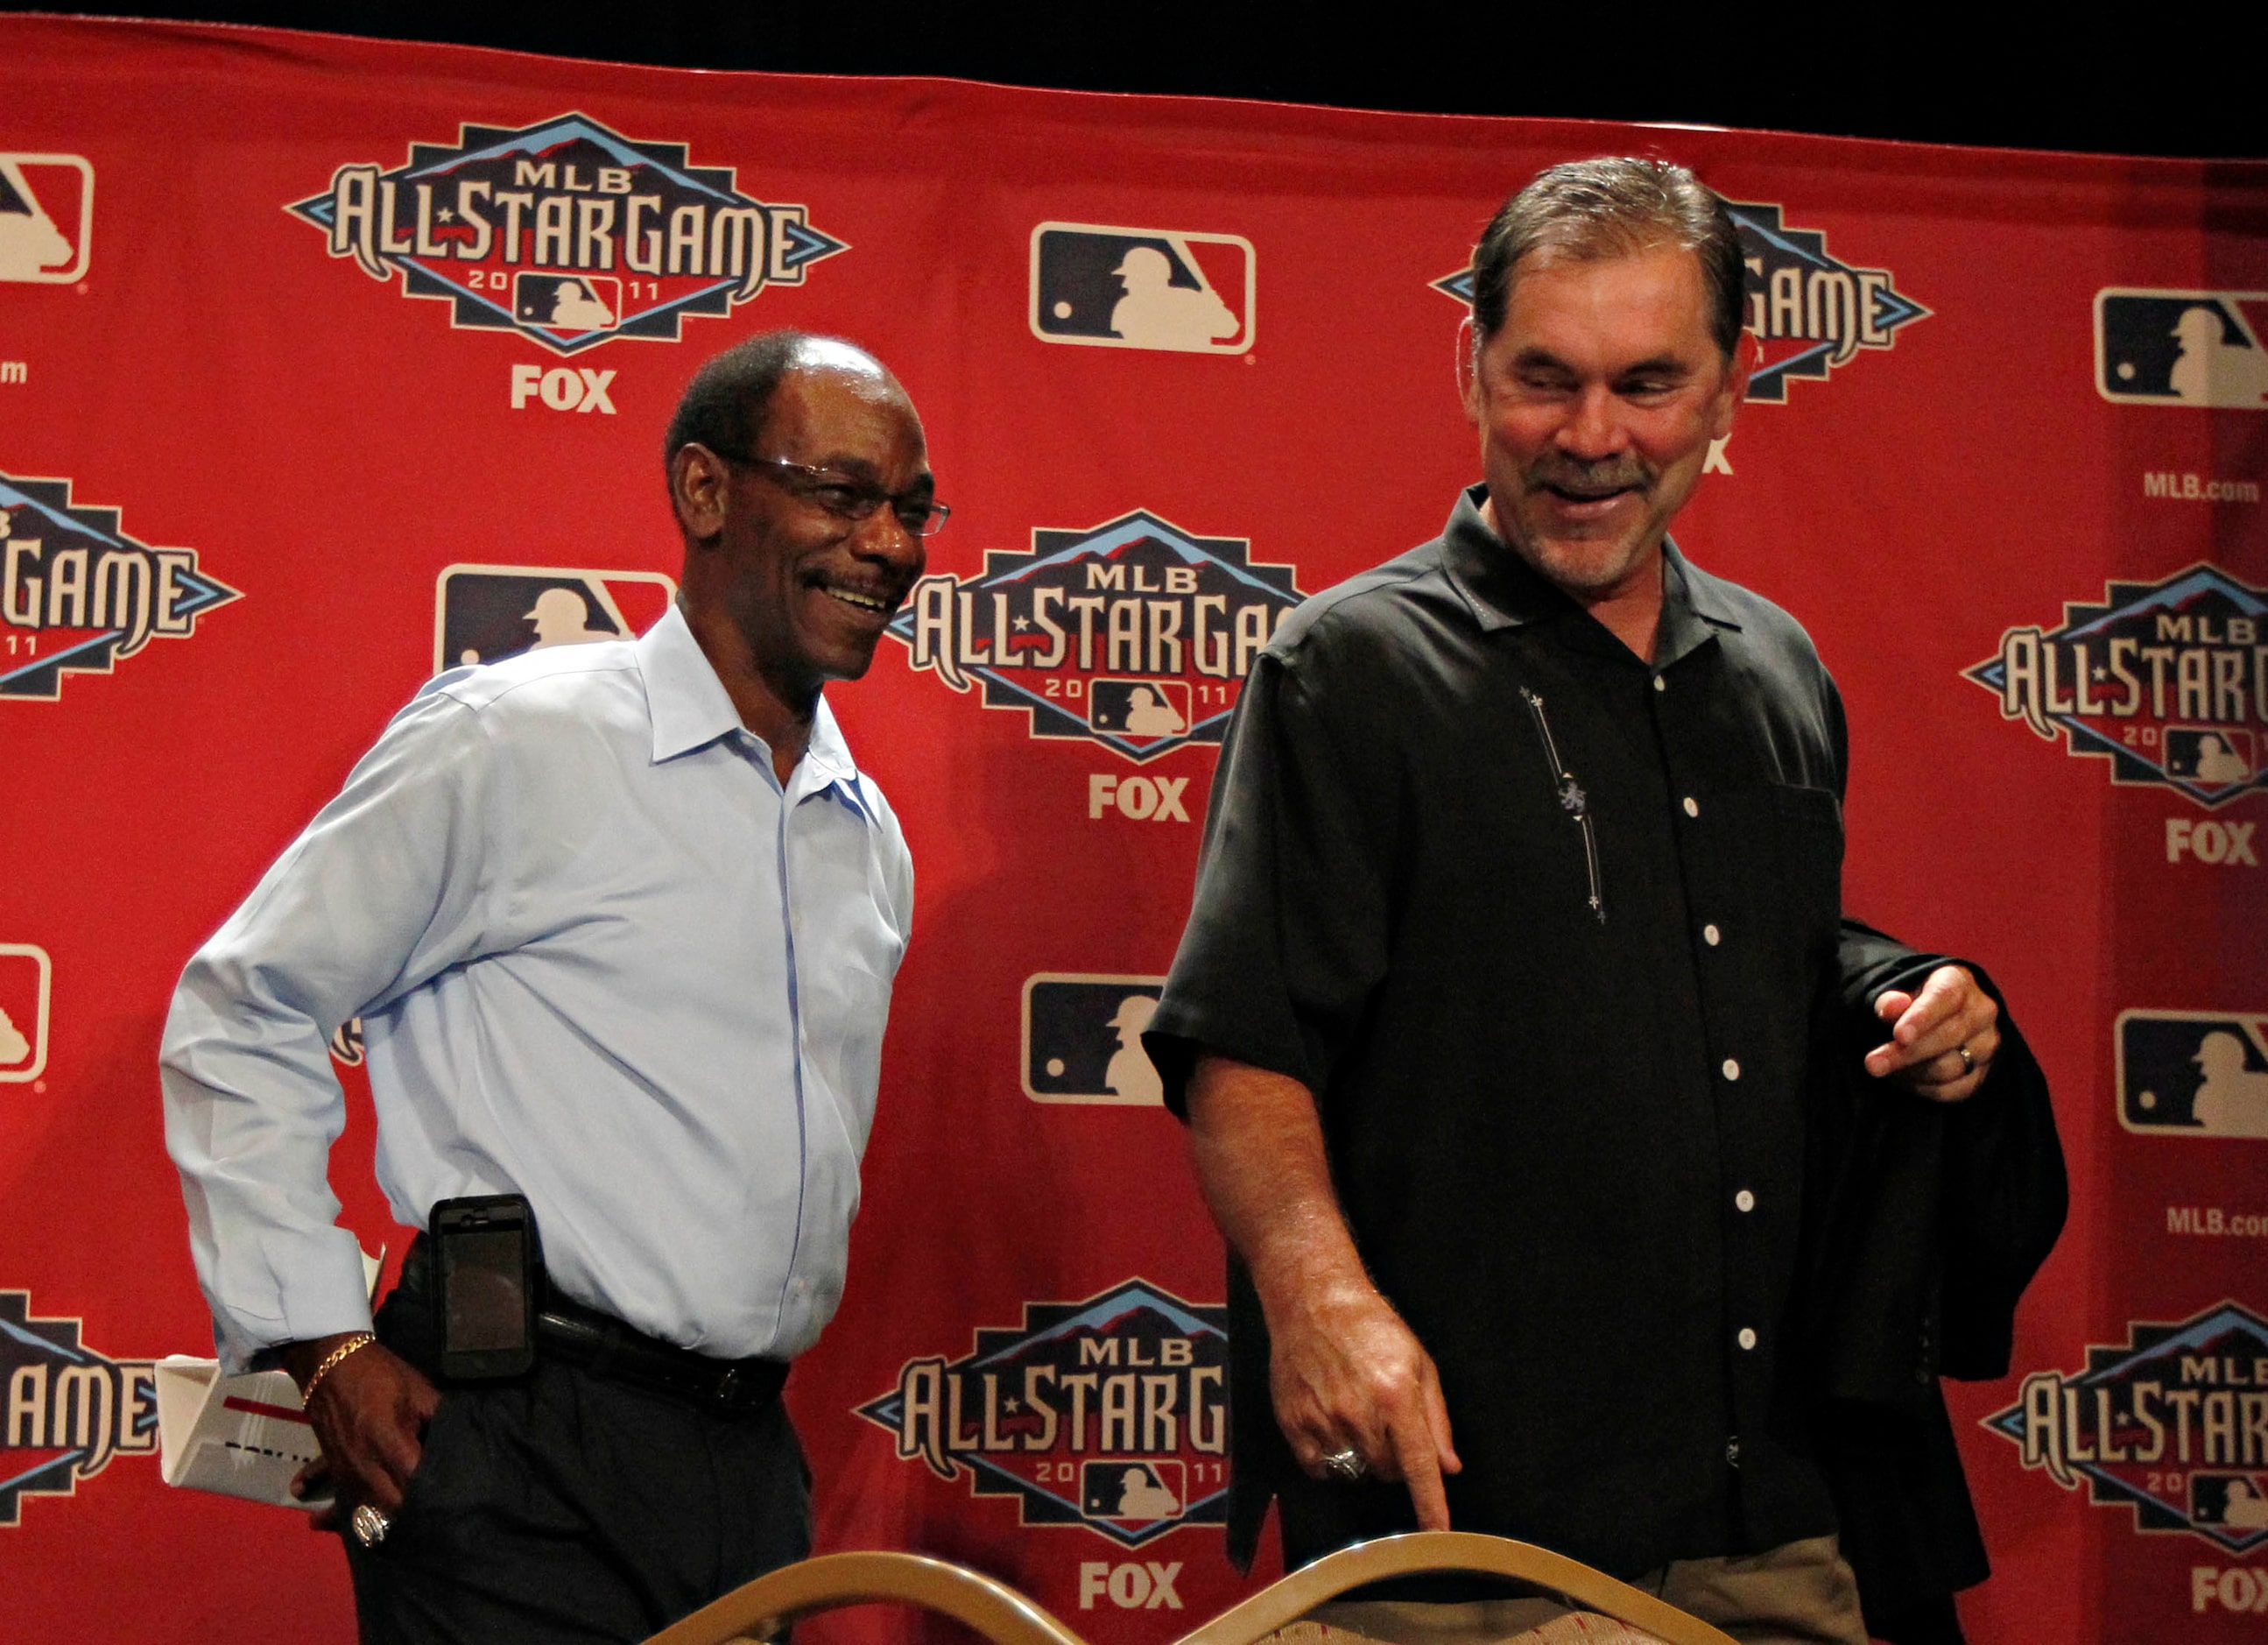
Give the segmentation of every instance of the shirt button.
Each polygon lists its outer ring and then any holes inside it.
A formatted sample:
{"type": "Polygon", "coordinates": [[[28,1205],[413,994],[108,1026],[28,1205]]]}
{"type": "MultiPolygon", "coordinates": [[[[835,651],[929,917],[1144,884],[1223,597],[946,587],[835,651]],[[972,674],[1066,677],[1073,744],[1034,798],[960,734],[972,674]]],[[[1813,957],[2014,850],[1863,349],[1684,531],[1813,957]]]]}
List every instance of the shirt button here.
{"type": "Polygon", "coordinates": [[[1734,1197],[1735,1206],[1741,1213],[1748,1213],[1753,1210],[1756,1201],[1754,1194],[1745,1188],[1737,1191],[1734,1197]]]}
{"type": "Polygon", "coordinates": [[[1688,817],[1697,817],[1699,810],[1697,800],[1692,796],[1686,796],[1683,801],[1683,808],[1688,817]]]}
{"type": "Polygon", "coordinates": [[[1718,946],[1721,940],[1721,933],[1719,926],[1712,923],[1705,925],[1703,933],[1705,942],[1712,947],[1718,946]]]}
{"type": "Polygon", "coordinates": [[[1663,676],[1658,674],[1653,679],[1653,689],[1658,692],[1666,691],[1666,682],[1663,676]]]}
{"type": "Polygon", "coordinates": [[[1736,1081],[1741,1076],[1741,1067],[1736,1060],[1728,1058],[1721,1064],[1721,1072],[1725,1079],[1729,1081],[1736,1081]]]}
{"type": "Polygon", "coordinates": [[[1751,1328],[1743,1327],[1739,1332],[1736,1340],[1742,1350],[1753,1350],[1756,1344],[1757,1339],[1756,1331],[1751,1328]]]}

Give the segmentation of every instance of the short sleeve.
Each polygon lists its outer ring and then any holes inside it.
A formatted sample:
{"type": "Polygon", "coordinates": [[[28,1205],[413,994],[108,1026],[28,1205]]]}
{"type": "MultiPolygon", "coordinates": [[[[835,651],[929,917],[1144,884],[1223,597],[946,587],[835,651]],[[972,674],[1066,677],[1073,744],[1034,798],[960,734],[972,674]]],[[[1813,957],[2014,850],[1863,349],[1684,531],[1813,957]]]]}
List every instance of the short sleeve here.
{"type": "Polygon", "coordinates": [[[1182,1113],[1189,1074],[1204,1050],[1298,1080],[1320,1095],[1386,971],[1388,938],[1385,890],[1391,860],[1395,789],[1383,737],[1365,737],[1316,676],[1322,667],[1309,652],[1295,662],[1265,652],[1247,681],[1215,774],[1191,912],[1158,1009],[1143,1038],[1162,1076],[1167,1107],[1182,1113]]]}

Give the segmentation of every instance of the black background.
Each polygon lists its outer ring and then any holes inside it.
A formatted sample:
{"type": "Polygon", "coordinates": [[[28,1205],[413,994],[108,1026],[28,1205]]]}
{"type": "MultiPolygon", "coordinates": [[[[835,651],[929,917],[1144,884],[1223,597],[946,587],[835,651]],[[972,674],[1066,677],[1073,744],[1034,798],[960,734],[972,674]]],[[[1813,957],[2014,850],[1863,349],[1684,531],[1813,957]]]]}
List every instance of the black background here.
{"type": "Polygon", "coordinates": [[[2211,158],[2268,158],[2268,31],[2258,3],[2164,10],[2078,5],[2001,24],[1997,7],[1941,11],[1903,4],[1697,5],[1675,14],[1625,4],[1393,4],[1323,18],[1322,7],[1240,7],[1217,0],[1062,0],[1043,8],[934,3],[920,10],[823,0],[659,1],[600,7],[561,0],[540,8],[427,0],[335,0],[330,4],[179,0],[130,9],[134,14],[261,24],[681,67],[863,75],[927,75],[1083,90],[1213,95],[1418,112],[1674,122],[1973,145],[2211,158]]]}

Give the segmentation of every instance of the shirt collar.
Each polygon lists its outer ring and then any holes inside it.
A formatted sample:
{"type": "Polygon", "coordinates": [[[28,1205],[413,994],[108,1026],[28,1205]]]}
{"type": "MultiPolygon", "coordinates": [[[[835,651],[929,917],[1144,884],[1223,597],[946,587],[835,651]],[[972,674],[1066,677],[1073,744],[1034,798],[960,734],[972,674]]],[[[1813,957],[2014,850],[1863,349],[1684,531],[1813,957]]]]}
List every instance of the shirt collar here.
{"type": "Polygon", "coordinates": [[[727,735],[741,727],[737,711],[675,602],[637,643],[636,653],[646,691],[652,731],[652,758],[658,763],[727,735]]]}
{"type": "Polygon", "coordinates": [[[859,792],[859,776],[846,741],[822,693],[815,706],[813,727],[803,763],[813,773],[803,779],[814,792],[831,782],[838,786],[845,796],[865,811],[865,802],[859,792]]]}
{"type": "Polygon", "coordinates": [[[1523,625],[1576,609],[1573,601],[1526,564],[1488,525],[1480,509],[1487,496],[1485,484],[1475,484],[1461,491],[1444,533],[1446,572],[1484,631],[1523,625]]]}
{"type": "MultiPolygon", "coordinates": [[[[678,607],[673,601],[661,619],[637,642],[637,653],[646,691],[652,731],[652,759],[658,763],[743,730],[738,712],[678,607]]],[[[806,796],[834,785],[864,815],[870,815],[846,741],[822,694],[816,704],[809,744],[796,774],[796,785],[806,796]]]]}
{"type": "MultiPolygon", "coordinates": [[[[1580,609],[1574,601],[1527,564],[1489,526],[1480,509],[1487,496],[1485,484],[1476,484],[1461,492],[1444,532],[1444,562],[1447,577],[1466,601],[1484,631],[1521,625],[1580,609]]],[[[1718,580],[1690,564],[1670,539],[1664,538],[1664,600],[1654,666],[1667,667],[1710,638],[1715,629],[1740,629],[1718,580]]]]}
{"type": "MultiPolygon", "coordinates": [[[[823,695],[815,703],[812,730],[804,756],[792,773],[784,798],[792,806],[831,789],[868,824],[876,818],[841,730],[823,695]]],[[[762,749],[762,740],[750,735],[750,742],[762,749]]]]}
{"type": "Polygon", "coordinates": [[[1713,637],[1717,630],[1740,631],[1741,627],[1720,581],[1687,561],[1672,540],[1664,538],[1665,576],[1664,604],[1656,639],[1654,667],[1664,669],[1713,637]]]}

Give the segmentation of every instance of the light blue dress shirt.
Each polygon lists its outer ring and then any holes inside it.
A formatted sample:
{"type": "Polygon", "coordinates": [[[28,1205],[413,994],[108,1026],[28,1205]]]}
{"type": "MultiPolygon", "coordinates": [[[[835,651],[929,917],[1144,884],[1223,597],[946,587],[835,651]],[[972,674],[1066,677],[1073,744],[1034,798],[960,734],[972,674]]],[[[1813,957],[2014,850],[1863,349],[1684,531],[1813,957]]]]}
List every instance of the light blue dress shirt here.
{"type": "Polygon", "coordinates": [[[335,1025],[360,1015],[379,1125],[377,1174],[397,1220],[422,1227],[437,1199],[519,1191],[534,1204],[552,1279],[568,1295],[652,1335],[710,1355],[789,1357],[813,1344],[840,1298],[891,985],[910,930],[913,874],[900,825],[872,780],[859,773],[822,698],[807,751],[783,793],[767,745],[748,732],[675,608],[641,639],[556,647],[437,676],[403,709],[327,806],[187,968],[165,1029],[162,1060],[168,1148],[182,1173],[195,1262],[228,1369],[268,1346],[370,1325],[360,1256],[327,1181],[328,1152],[344,1124],[344,1098],[326,1049],[335,1025]]]}

